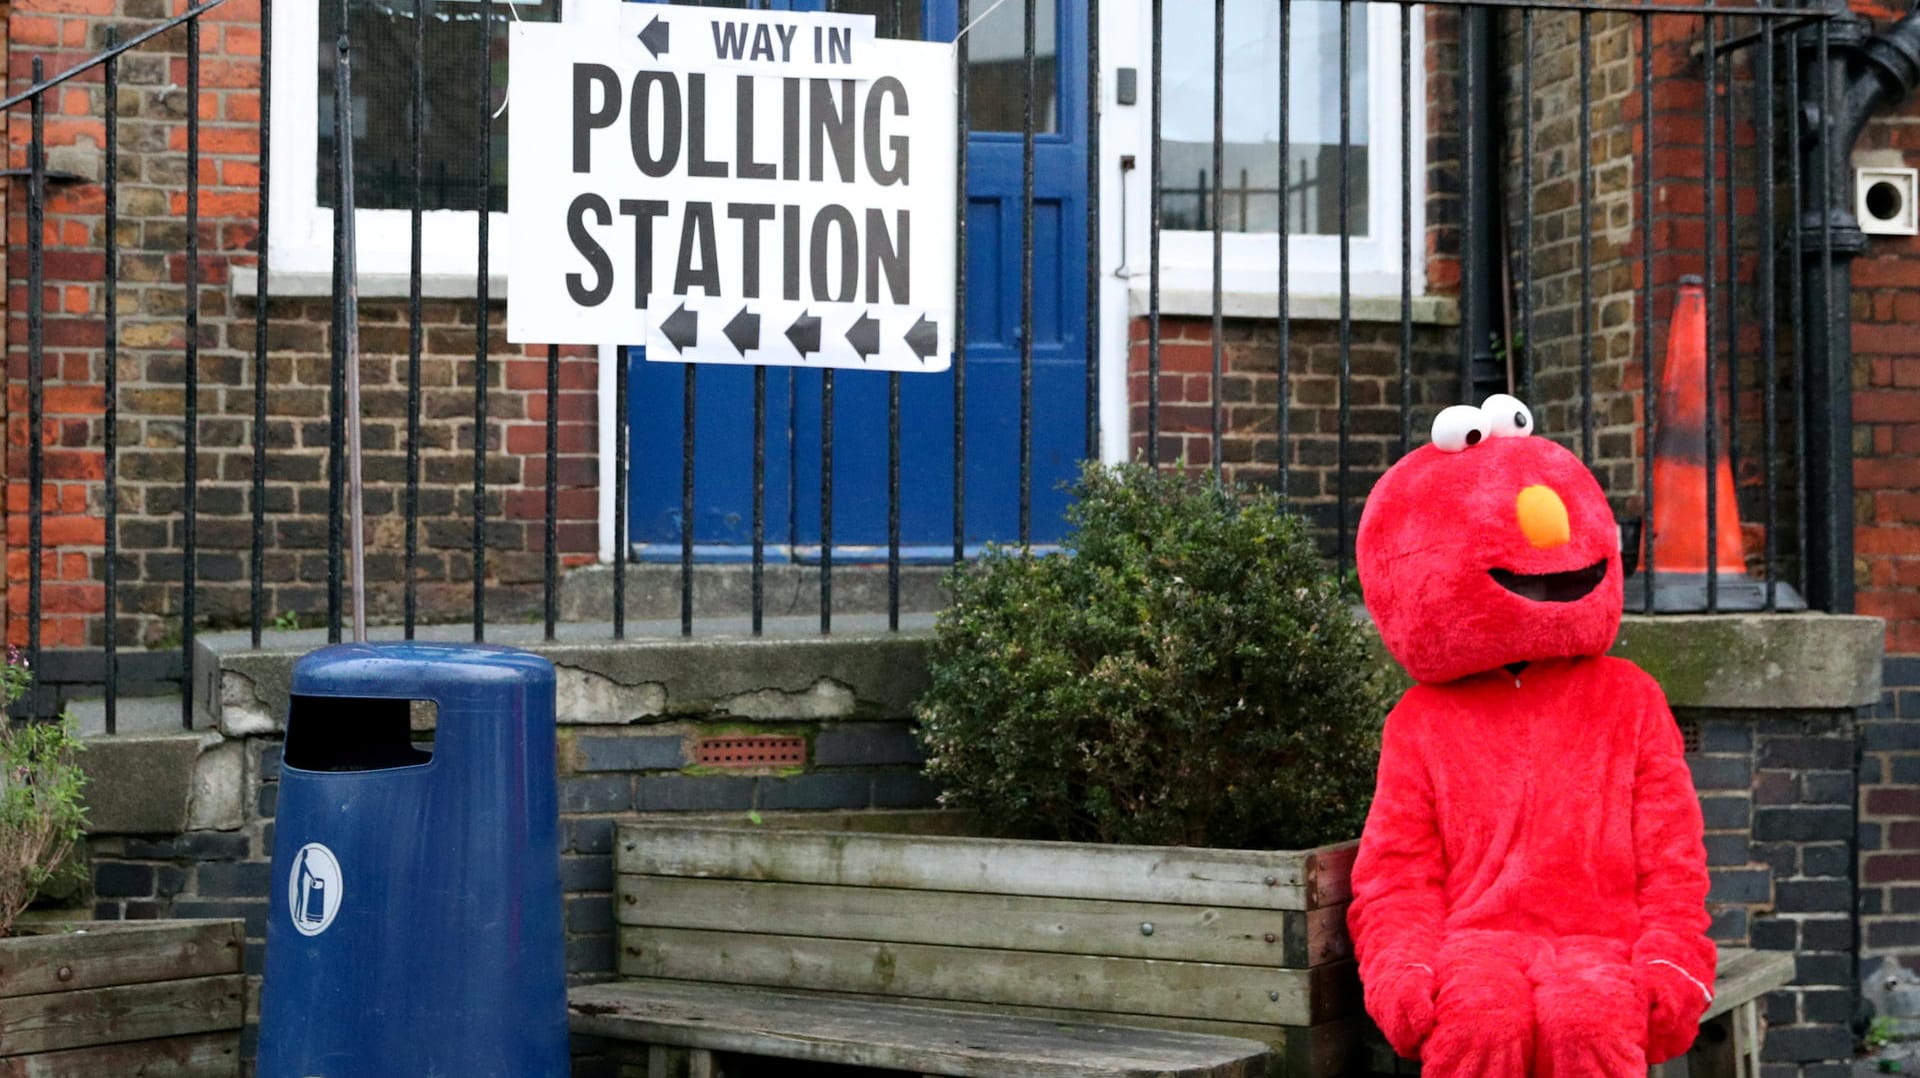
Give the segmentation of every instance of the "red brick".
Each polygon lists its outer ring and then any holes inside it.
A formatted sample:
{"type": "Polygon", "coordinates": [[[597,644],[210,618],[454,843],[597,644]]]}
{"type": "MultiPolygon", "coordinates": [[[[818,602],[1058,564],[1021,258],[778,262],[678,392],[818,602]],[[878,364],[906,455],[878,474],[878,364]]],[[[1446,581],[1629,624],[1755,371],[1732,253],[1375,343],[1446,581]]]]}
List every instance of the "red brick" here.
{"type": "Polygon", "coordinates": [[[1884,817],[1893,816],[1920,817],[1920,789],[1879,787],[1866,790],[1866,811],[1867,816],[1884,817]]]}
{"type": "Polygon", "coordinates": [[[1871,854],[1866,859],[1864,883],[1874,884],[1920,880],[1920,855],[1896,854],[1871,854]]]}

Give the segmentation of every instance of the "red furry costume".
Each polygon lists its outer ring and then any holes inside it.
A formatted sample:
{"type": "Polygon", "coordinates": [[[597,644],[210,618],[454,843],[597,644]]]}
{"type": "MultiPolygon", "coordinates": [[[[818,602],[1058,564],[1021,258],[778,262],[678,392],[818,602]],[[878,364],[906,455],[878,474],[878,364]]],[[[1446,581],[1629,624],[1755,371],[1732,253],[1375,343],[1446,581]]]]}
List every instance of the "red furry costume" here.
{"type": "Polygon", "coordinates": [[[1533,420],[1519,401],[1501,395],[1481,409],[1451,407],[1435,421],[1435,438],[1389,470],[1369,497],[1358,531],[1358,566],[1368,607],[1390,651],[1417,681],[1386,720],[1376,793],[1353,872],[1354,899],[1349,915],[1369,1012],[1400,1055],[1421,1060],[1429,1076],[1633,1076],[1688,1049],[1711,995],[1717,954],[1708,938],[1702,820],[1677,728],[1658,685],[1633,663],[1604,656],[1619,629],[1622,577],[1615,524],[1599,486],[1574,454],[1531,433],[1533,420]]]}

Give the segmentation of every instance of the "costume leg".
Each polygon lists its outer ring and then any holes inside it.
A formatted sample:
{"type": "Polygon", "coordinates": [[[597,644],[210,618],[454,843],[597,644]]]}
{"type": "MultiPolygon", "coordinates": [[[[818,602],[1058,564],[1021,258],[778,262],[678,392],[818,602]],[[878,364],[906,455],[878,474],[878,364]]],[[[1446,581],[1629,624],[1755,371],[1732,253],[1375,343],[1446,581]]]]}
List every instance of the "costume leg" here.
{"type": "Polygon", "coordinates": [[[1534,937],[1512,933],[1479,931],[1456,933],[1447,939],[1436,962],[1436,1027],[1422,1050],[1422,1073],[1428,1078],[1525,1078],[1533,1053],[1534,1020],[1533,989],[1526,972],[1543,944],[1534,937]]]}
{"type": "Polygon", "coordinates": [[[1561,938],[1539,954],[1529,973],[1538,986],[1534,998],[1537,1017],[1535,1074],[1541,1078],[1640,1078],[1648,1072],[1645,1051],[1648,1014],[1628,967],[1626,946],[1614,940],[1586,937],[1561,938]]]}

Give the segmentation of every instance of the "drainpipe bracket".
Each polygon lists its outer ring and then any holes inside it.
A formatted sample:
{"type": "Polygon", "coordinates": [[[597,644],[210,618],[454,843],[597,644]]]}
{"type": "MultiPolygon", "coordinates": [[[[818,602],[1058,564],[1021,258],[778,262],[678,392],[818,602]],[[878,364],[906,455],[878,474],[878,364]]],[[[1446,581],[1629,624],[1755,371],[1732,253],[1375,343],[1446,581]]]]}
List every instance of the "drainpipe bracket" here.
{"type": "Polygon", "coordinates": [[[1815,261],[1821,259],[1829,241],[1832,254],[1837,258],[1852,258],[1866,250],[1867,238],[1850,209],[1832,207],[1823,214],[1817,211],[1801,213],[1799,223],[1803,261],[1815,261]]]}

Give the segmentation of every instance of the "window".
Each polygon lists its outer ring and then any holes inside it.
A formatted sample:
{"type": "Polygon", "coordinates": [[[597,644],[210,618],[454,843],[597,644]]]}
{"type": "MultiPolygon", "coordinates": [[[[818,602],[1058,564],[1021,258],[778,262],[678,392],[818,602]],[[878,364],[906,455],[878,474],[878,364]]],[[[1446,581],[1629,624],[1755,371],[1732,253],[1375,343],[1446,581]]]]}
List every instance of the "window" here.
{"type": "MultiPolygon", "coordinates": [[[[1217,207],[1213,197],[1214,78],[1213,21],[1184,5],[1167,5],[1163,17],[1162,223],[1163,295],[1212,291],[1212,235],[1216,222],[1223,231],[1224,290],[1272,295],[1276,287],[1280,213],[1287,214],[1290,292],[1329,295],[1338,292],[1341,170],[1339,57],[1341,5],[1327,0],[1298,0],[1285,6],[1266,0],[1226,0],[1222,193],[1217,207]],[[1285,198],[1280,152],[1282,8],[1289,11],[1285,198]]],[[[1399,58],[1402,9],[1396,5],[1354,3],[1350,11],[1349,158],[1350,279],[1355,294],[1397,294],[1400,287],[1400,191],[1402,95],[1399,58]]],[[[1419,184],[1424,94],[1415,94],[1412,175],[1419,184]]],[[[1415,187],[1412,224],[1416,237],[1422,227],[1422,195],[1415,187]]],[[[1423,244],[1415,244],[1414,287],[1420,288],[1423,244]]],[[[1411,49],[1418,86],[1421,51],[1417,25],[1411,49]]]]}
{"type": "MultiPolygon", "coordinates": [[[[559,22],[566,0],[436,0],[425,5],[423,221],[423,271],[427,276],[472,279],[477,265],[477,220],[481,183],[478,27],[483,18],[490,27],[492,182],[485,199],[491,213],[490,268],[504,270],[504,249],[509,107],[506,45],[512,22],[559,22]]],[[[333,3],[279,3],[274,6],[273,182],[269,264],[284,288],[292,277],[323,288],[331,272],[333,211],[335,205],[333,75],[337,26],[333,3]]],[[[411,255],[413,61],[416,5],[409,0],[350,0],[348,17],[353,41],[352,126],[358,255],[364,289],[376,293],[404,293],[411,255]]]]}

